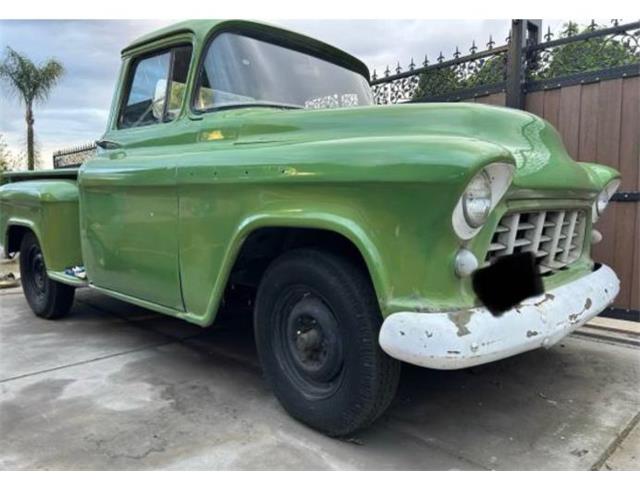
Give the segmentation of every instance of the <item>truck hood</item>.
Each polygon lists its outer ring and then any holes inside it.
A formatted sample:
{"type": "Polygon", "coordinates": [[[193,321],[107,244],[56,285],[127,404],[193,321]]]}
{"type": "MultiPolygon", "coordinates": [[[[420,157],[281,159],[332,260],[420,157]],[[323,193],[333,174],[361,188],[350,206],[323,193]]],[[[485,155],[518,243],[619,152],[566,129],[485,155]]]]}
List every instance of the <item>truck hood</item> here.
{"type": "Polygon", "coordinates": [[[230,111],[226,115],[237,117],[238,125],[237,144],[268,143],[295,143],[374,138],[378,141],[388,138],[397,142],[399,137],[441,138],[446,137],[467,141],[472,139],[496,145],[509,152],[515,162],[517,168],[513,183],[517,190],[562,190],[565,196],[571,191],[578,195],[599,190],[600,186],[593,181],[587,168],[570,158],[557,131],[546,121],[530,113],[512,109],[477,104],[459,103],[429,104],[411,104],[324,110],[299,110],[275,111],[268,109],[250,109],[230,111]]]}

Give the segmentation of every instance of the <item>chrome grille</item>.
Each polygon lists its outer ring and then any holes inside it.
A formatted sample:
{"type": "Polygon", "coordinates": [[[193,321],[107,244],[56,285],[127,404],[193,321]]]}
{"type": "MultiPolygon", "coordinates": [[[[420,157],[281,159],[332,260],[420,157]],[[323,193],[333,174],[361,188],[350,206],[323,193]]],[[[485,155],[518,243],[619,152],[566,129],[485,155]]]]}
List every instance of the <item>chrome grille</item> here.
{"type": "Polygon", "coordinates": [[[557,210],[553,211],[544,211],[508,214],[501,219],[494,233],[484,263],[489,264],[498,257],[520,252],[533,252],[537,259],[541,273],[553,272],[567,266],[579,258],[582,252],[586,222],[586,215],[584,211],[578,210],[557,210]]]}

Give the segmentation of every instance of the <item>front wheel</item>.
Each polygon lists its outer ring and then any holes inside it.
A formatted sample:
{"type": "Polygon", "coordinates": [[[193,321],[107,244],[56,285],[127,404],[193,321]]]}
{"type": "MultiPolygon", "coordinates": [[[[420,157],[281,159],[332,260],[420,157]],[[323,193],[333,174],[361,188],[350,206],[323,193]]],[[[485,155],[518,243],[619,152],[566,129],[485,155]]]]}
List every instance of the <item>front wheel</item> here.
{"type": "Polygon", "coordinates": [[[290,415],[314,428],[333,436],[347,435],[372,423],[390,404],[396,392],[401,364],[383,352],[378,344],[378,334],[382,320],[376,297],[368,277],[362,269],[339,256],[311,249],[302,249],[289,252],[276,260],[266,271],[258,290],[254,320],[257,347],[265,375],[275,394],[290,415]]]}
{"type": "Polygon", "coordinates": [[[37,316],[48,319],[54,319],[59,318],[67,314],[73,305],[75,288],[52,280],[48,277],[43,253],[37,239],[33,233],[29,232],[23,236],[20,249],[20,268],[23,291],[30,307],[37,316]]]}

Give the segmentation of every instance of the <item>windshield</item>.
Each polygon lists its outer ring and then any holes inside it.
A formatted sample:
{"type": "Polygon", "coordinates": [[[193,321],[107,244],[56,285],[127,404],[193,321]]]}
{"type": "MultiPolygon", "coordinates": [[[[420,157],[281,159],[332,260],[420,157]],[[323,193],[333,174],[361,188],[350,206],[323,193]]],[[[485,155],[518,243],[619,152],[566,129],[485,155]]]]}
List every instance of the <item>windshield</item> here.
{"type": "Polygon", "coordinates": [[[246,105],[268,105],[298,108],[328,108],[349,107],[373,104],[370,87],[367,80],[358,73],[310,55],[248,37],[230,33],[223,33],[216,37],[207,51],[195,101],[195,109],[206,110],[213,108],[246,105]]]}

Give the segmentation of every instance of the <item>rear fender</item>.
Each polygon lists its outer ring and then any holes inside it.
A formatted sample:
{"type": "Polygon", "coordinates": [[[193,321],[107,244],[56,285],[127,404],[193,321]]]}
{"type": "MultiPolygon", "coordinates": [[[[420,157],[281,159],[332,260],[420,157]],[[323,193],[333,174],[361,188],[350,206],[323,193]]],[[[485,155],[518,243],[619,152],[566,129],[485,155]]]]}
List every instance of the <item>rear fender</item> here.
{"type": "Polygon", "coordinates": [[[16,252],[19,246],[20,239],[15,237],[23,234],[25,229],[32,231],[36,236],[42,248],[48,271],[61,271],[68,267],[83,264],[80,246],[78,205],[78,188],[73,180],[36,180],[12,183],[0,187],[0,229],[5,255],[16,252]]]}

